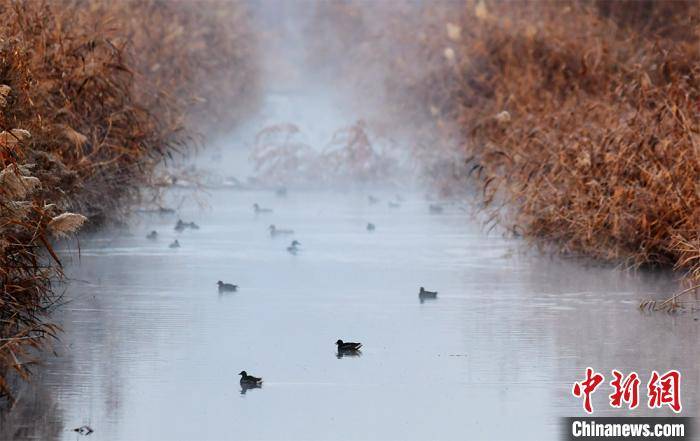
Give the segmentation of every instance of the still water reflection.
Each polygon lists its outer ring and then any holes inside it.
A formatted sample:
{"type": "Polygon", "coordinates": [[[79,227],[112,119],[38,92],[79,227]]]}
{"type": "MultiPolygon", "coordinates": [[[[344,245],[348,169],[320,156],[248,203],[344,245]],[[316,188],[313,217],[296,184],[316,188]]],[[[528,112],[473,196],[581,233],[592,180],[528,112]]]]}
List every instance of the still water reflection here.
{"type": "MultiPolygon", "coordinates": [[[[572,382],[580,379],[586,365],[607,373],[613,368],[642,374],[674,368],[683,371],[683,390],[698,391],[697,343],[699,326],[693,315],[644,315],[635,307],[641,298],[663,295],[674,288],[668,276],[630,275],[614,270],[518,254],[516,244],[494,235],[488,236],[457,206],[447,206],[442,214],[432,214],[422,197],[407,195],[399,208],[368,204],[366,194],[302,193],[280,198],[271,193],[216,191],[211,196],[211,209],[189,208],[179,214],[186,221],[195,221],[202,229],[174,232],[175,217],[142,217],[128,235],[104,235],[81,241],[81,257],[70,264],[69,302],[55,315],[66,331],[32,384],[24,389],[14,410],[2,415],[2,439],[73,440],[81,436],[70,430],[87,423],[95,430],[89,440],[368,439],[558,439],[557,416],[582,415],[581,404],[569,395],[572,382]],[[296,256],[286,251],[292,237],[269,237],[270,223],[294,229],[302,245],[296,256]],[[265,379],[261,388],[241,388],[237,373],[244,369],[265,379]],[[337,354],[335,343],[337,339],[363,342],[362,354],[337,354]],[[240,285],[237,292],[218,294],[217,280],[240,285]],[[439,291],[436,299],[419,299],[418,287],[439,291]],[[251,207],[255,202],[275,212],[255,215],[251,207]],[[154,228],[160,233],[157,241],[144,238],[154,228]],[[182,248],[167,248],[176,237],[182,248]],[[377,228],[370,233],[366,227],[371,221],[377,228]]],[[[684,415],[697,415],[697,396],[684,394],[684,415]]],[[[606,406],[606,391],[594,395],[594,405],[604,414],[616,414],[606,406]]]]}

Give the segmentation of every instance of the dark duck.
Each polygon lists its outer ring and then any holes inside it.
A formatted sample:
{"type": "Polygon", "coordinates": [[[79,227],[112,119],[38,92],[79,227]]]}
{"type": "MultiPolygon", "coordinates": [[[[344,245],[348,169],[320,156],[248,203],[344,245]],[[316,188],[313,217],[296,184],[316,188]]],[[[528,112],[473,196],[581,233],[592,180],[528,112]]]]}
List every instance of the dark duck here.
{"type": "Polygon", "coordinates": [[[280,229],[278,228],[273,224],[268,227],[271,236],[276,237],[274,236],[283,235],[290,235],[294,234],[294,231],[290,229],[280,229]]]}
{"type": "Polygon", "coordinates": [[[337,348],[339,352],[346,352],[357,351],[362,347],[362,343],[354,342],[344,342],[344,341],[340,339],[336,341],[337,348]]]}
{"type": "Polygon", "coordinates": [[[181,232],[188,228],[193,229],[199,229],[199,227],[196,223],[192,222],[184,222],[180,219],[178,219],[175,228],[176,231],[181,232]]]}
{"type": "Polygon", "coordinates": [[[233,292],[237,291],[238,286],[233,284],[227,283],[222,282],[224,281],[219,280],[217,283],[219,292],[233,292]]]}
{"type": "Polygon", "coordinates": [[[252,386],[258,386],[262,384],[263,382],[262,378],[257,377],[250,375],[249,376],[245,370],[239,373],[240,377],[241,375],[240,384],[243,386],[251,387],[252,386]]]}
{"type": "Polygon", "coordinates": [[[302,244],[296,240],[295,240],[291,242],[290,246],[287,247],[287,251],[292,254],[296,254],[295,255],[300,251],[299,246],[302,244]]]}
{"type": "Polygon", "coordinates": [[[429,299],[436,299],[437,297],[438,292],[436,291],[429,291],[424,289],[424,287],[420,287],[419,294],[419,299],[422,304],[424,300],[429,299]]]}
{"type": "Polygon", "coordinates": [[[257,214],[262,214],[271,213],[274,211],[273,210],[269,208],[265,208],[261,207],[258,203],[254,203],[256,204],[253,204],[254,212],[257,214]]]}

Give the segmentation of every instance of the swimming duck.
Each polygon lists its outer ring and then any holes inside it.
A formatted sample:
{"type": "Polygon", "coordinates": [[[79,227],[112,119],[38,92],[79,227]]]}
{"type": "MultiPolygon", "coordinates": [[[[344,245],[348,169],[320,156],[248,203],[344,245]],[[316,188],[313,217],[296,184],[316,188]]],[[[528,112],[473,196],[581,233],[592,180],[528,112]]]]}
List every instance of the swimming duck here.
{"type": "Polygon", "coordinates": [[[93,433],[93,429],[90,427],[86,425],[81,426],[81,427],[73,429],[73,431],[85,436],[89,435],[89,434],[93,433]]]}
{"type": "Polygon", "coordinates": [[[280,187],[275,190],[276,195],[280,197],[285,197],[287,194],[287,188],[285,187],[280,187]]]}
{"type": "Polygon", "coordinates": [[[351,342],[343,342],[343,341],[339,339],[336,343],[339,352],[340,351],[355,351],[359,350],[362,346],[362,344],[361,343],[351,342]]]}
{"type": "Polygon", "coordinates": [[[271,236],[284,235],[289,235],[294,234],[294,231],[290,229],[279,229],[273,224],[268,227],[271,236]]]}
{"type": "Polygon", "coordinates": [[[240,381],[241,385],[245,385],[249,387],[262,384],[263,381],[262,378],[256,377],[249,375],[248,375],[246,371],[241,371],[239,374],[241,377],[240,381]]]}
{"type": "Polygon", "coordinates": [[[296,240],[295,240],[291,242],[290,246],[287,247],[287,251],[292,254],[297,254],[297,253],[299,250],[298,246],[299,246],[302,244],[296,240]]]}
{"type": "Polygon", "coordinates": [[[180,246],[180,244],[178,240],[177,239],[169,245],[169,248],[179,248],[180,246]]]}
{"type": "Polygon", "coordinates": [[[154,230],[150,232],[146,237],[148,239],[154,240],[157,239],[158,234],[157,231],[154,230]]]}
{"type": "Polygon", "coordinates": [[[442,211],[444,210],[442,206],[438,204],[430,204],[429,209],[430,213],[437,214],[444,212],[442,211]]]}
{"type": "Polygon", "coordinates": [[[423,288],[425,287],[420,287],[419,293],[419,297],[424,298],[436,298],[438,293],[437,291],[428,291],[423,288]]]}
{"type": "Polygon", "coordinates": [[[233,284],[227,283],[225,283],[220,280],[217,283],[219,292],[233,292],[237,291],[238,286],[233,284]]]}
{"type": "Polygon", "coordinates": [[[392,201],[389,201],[388,203],[388,207],[391,208],[398,208],[400,207],[400,203],[392,201]]]}
{"type": "Polygon", "coordinates": [[[372,195],[369,195],[368,198],[368,202],[371,204],[375,204],[379,202],[379,199],[376,197],[372,195]]]}
{"type": "Polygon", "coordinates": [[[375,225],[372,223],[368,223],[366,227],[367,231],[371,232],[374,231],[375,231],[375,225]]]}
{"type": "Polygon", "coordinates": [[[268,213],[272,213],[274,211],[271,209],[267,208],[263,208],[258,205],[260,204],[254,203],[253,206],[254,210],[256,214],[268,213]]]}
{"type": "Polygon", "coordinates": [[[185,230],[187,228],[194,229],[198,229],[200,228],[196,223],[192,222],[184,222],[180,219],[178,219],[175,228],[176,231],[181,232],[185,230]]]}
{"type": "Polygon", "coordinates": [[[179,218],[174,229],[177,231],[182,231],[186,228],[186,224],[180,219],[179,218]]]}

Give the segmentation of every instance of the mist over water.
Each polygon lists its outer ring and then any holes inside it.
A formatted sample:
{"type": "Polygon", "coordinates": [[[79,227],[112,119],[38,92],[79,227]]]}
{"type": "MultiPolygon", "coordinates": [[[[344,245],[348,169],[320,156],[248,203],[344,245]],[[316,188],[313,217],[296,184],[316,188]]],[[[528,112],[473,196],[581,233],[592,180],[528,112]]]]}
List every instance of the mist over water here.
{"type": "MultiPolygon", "coordinates": [[[[614,369],[644,371],[675,368],[683,372],[684,389],[694,390],[699,380],[692,349],[699,329],[691,316],[641,315],[636,306],[641,298],[664,295],[670,282],[666,276],[647,277],[520,254],[515,243],[484,234],[480,226],[467,222],[459,206],[448,206],[442,215],[430,214],[423,197],[406,193],[400,209],[368,204],[366,195],[319,191],[292,193],[283,199],[268,191],[216,190],[210,194],[211,209],[184,208],[179,216],[197,222],[202,229],[177,233],[172,229],[176,217],[146,216],[137,218],[130,234],[102,235],[81,241],[81,258],[71,261],[70,301],[55,314],[66,330],[56,348],[59,357],[49,356],[11,414],[3,416],[3,435],[10,440],[16,431],[45,439],[76,439],[70,429],[89,423],[97,440],[248,439],[460,439],[558,439],[557,416],[582,415],[580,404],[570,396],[571,385],[589,364],[604,372],[614,369]],[[293,227],[302,251],[294,256],[285,251],[290,239],[269,236],[266,226],[293,227]],[[339,338],[363,342],[362,356],[337,358],[334,343],[339,338]],[[236,375],[242,369],[264,378],[263,388],[242,392],[236,375]],[[218,294],[216,280],[239,284],[239,292],[218,294]],[[439,290],[438,299],[419,301],[418,286],[439,290]],[[276,209],[273,214],[256,216],[249,207],[255,202],[276,209]],[[144,238],[152,228],[161,234],[155,242],[144,238]],[[183,246],[175,251],[166,246],[176,237],[183,246]],[[378,228],[370,234],[364,227],[370,219],[378,228]]],[[[612,414],[603,392],[593,396],[598,415],[612,414]]],[[[691,414],[697,411],[697,397],[687,394],[682,405],[691,414]]],[[[374,193],[385,201],[393,194],[374,193]]]]}
{"type": "MultiPolygon", "coordinates": [[[[470,217],[468,204],[442,200],[443,213],[432,213],[423,187],[413,177],[409,158],[404,158],[401,182],[357,182],[353,185],[290,185],[286,196],[275,195],[275,184],[247,179],[256,173],[249,160],[259,130],[276,124],[295,124],[299,141],[321,152],[337,130],[369,117],[353,103],[352,88],[315,74],[305,65],[308,33],[314,2],[264,2],[252,4],[264,41],[266,91],[260,111],[229,136],[213,142],[192,160],[197,168],[221,180],[233,176],[244,186],[211,185],[204,194],[177,187],[167,194],[165,205],[179,207],[174,215],[136,214],[127,231],[109,231],[80,239],[80,255],[64,248],[62,255],[67,264],[66,302],[53,316],[65,330],[55,348],[57,356],[46,355],[31,384],[24,387],[13,410],[0,415],[0,439],[81,440],[72,429],[86,423],[95,430],[89,440],[298,440],[365,439],[374,440],[559,439],[558,417],[584,415],[580,402],[571,396],[571,386],[589,365],[609,376],[610,369],[639,372],[644,382],[651,370],[679,369],[683,374],[683,391],[697,390],[700,380],[694,348],[700,336],[694,315],[644,315],[636,307],[643,298],[664,298],[676,281],[668,274],[635,273],[539,256],[519,242],[486,231],[470,217]],[[362,355],[337,357],[334,342],[338,339],[363,342],[362,355]],[[260,389],[242,390],[237,375],[242,369],[265,380],[260,389]],[[173,228],[178,218],[196,222],[201,228],[177,233],[173,228]],[[292,237],[270,237],[268,225],[295,230],[292,237]],[[240,285],[236,293],[218,293],[217,280],[240,285]],[[439,291],[436,299],[419,299],[418,287],[439,291]],[[293,255],[285,250],[292,238],[301,241],[300,253],[293,255]],[[255,215],[253,203],[274,211],[255,215]],[[144,237],[152,230],[158,230],[157,241],[144,237]],[[175,238],[182,244],[180,249],[167,248],[175,238]]],[[[614,415],[602,390],[593,397],[597,415],[614,415]]],[[[683,398],[685,415],[698,415],[697,397],[687,393],[683,398]]],[[[668,415],[667,410],[651,412],[642,406],[631,414],[668,415]]]]}
{"type": "MultiPolygon", "coordinates": [[[[405,188],[418,186],[423,165],[414,155],[415,134],[409,122],[402,123],[398,117],[382,107],[381,91],[386,72],[376,71],[371,92],[336,73],[334,68],[347,56],[342,50],[342,44],[334,38],[332,30],[335,23],[319,23],[316,8],[319,2],[281,2],[262,1],[251,3],[251,9],[261,36],[260,56],[265,87],[260,109],[231,134],[213,141],[196,162],[198,166],[222,177],[233,176],[254,186],[296,186],[309,189],[388,186],[405,188]],[[275,182],[261,181],[251,157],[255,155],[259,135],[267,129],[279,126],[294,126],[293,136],[285,131],[283,135],[273,139],[279,151],[285,151],[285,145],[302,145],[318,155],[333,149],[350,151],[353,147],[340,142],[334,142],[334,137],[344,130],[355,125],[360,125],[370,141],[368,146],[375,154],[384,155],[393,163],[380,177],[370,179],[362,175],[343,174],[320,158],[312,159],[304,158],[285,169],[291,174],[296,172],[298,180],[280,179],[275,182]],[[319,174],[325,175],[324,182],[319,182],[319,174]],[[325,49],[321,55],[317,54],[319,46],[325,49]]],[[[367,160],[365,166],[372,166],[372,160],[367,160]]],[[[358,160],[357,169],[363,161],[358,160]]]]}

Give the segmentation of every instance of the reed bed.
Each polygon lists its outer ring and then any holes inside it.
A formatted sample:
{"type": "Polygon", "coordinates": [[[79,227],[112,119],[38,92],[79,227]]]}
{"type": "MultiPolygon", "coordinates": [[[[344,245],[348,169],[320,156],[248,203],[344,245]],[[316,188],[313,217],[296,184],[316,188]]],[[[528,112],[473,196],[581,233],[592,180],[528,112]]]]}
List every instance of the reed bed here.
{"type": "Polygon", "coordinates": [[[698,155],[700,58],[697,50],[699,31],[697,17],[678,16],[676,26],[685,27],[687,40],[665,37],[646,28],[643,35],[634,27],[623,27],[587,4],[543,5],[542,10],[517,11],[517,5],[498,5],[492,10],[482,2],[465,12],[464,23],[457,25],[479,44],[454,45],[451,70],[465,79],[459,98],[441,103],[441,108],[453,113],[465,136],[467,161],[481,182],[484,205],[505,204],[510,208],[500,220],[522,234],[547,241],[565,254],[581,254],[609,261],[623,261],[633,266],[649,265],[672,266],[696,272],[693,244],[698,242],[698,155]]]}
{"type": "Polygon", "coordinates": [[[256,65],[246,13],[240,3],[208,2],[191,3],[155,1],[70,1],[56,2],[0,0],[0,395],[11,397],[11,372],[28,379],[36,353],[47,341],[46,336],[57,336],[58,328],[47,320],[47,314],[58,297],[54,288],[62,276],[60,259],[51,246],[55,241],[74,233],[85,223],[93,228],[118,216],[140,199],[142,187],[149,185],[157,167],[174,154],[192,147],[199,134],[208,134],[239,121],[246,109],[257,101],[256,65]]]}
{"type": "Polygon", "coordinates": [[[330,2],[318,10],[319,18],[332,21],[347,15],[366,31],[336,38],[350,46],[350,56],[332,75],[346,75],[362,85],[379,78],[383,96],[401,116],[444,139],[458,139],[444,144],[459,154],[448,160],[428,160],[441,149],[435,142],[427,148],[415,147],[418,154],[426,155],[431,176],[445,192],[477,183],[476,195],[491,220],[562,253],[639,266],[672,267],[700,280],[700,50],[700,10],[696,1],[500,2],[482,1],[440,2],[361,14],[355,2],[330,2]]]}

